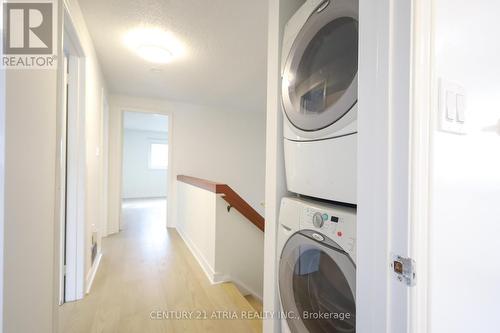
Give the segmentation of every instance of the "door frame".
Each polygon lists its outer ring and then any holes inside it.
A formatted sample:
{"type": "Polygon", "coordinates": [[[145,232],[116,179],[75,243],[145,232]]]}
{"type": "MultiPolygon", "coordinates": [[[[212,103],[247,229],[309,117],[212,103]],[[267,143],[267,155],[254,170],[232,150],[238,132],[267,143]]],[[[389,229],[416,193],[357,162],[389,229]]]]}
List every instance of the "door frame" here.
{"type": "Polygon", "coordinates": [[[108,208],[109,202],[108,198],[109,192],[108,187],[109,189],[109,131],[110,109],[109,102],[104,88],[101,89],[101,105],[102,109],[101,116],[101,139],[100,146],[102,150],[100,153],[102,157],[102,187],[103,185],[101,208],[102,206],[102,212],[101,210],[103,225],[100,226],[101,237],[108,237],[108,208]]]}
{"type": "Polygon", "coordinates": [[[412,60],[412,124],[411,157],[412,161],[411,178],[412,185],[410,218],[411,222],[409,253],[411,257],[417,262],[417,283],[411,291],[410,298],[410,312],[409,333],[424,333],[429,331],[430,306],[429,299],[430,285],[429,272],[430,262],[429,258],[430,252],[429,246],[430,242],[430,225],[432,202],[431,184],[433,179],[432,168],[433,124],[436,124],[435,103],[437,90],[435,65],[434,32],[434,23],[435,3],[431,0],[413,0],[413,24],[412,35],[413,41],[412,60]]]}
{"type": "Polygon", "coordinates": [[[428,229],[430,205],[429,185],[432,176],[429,171],[431,147],[433,74],[432,63],[432,0],[383,0],[376,3],[370,0],[360,0],[360,76],[363,80],[359,90],[360,109],[367,109],[371,111],[358,114],[359,143],[358,148],[358,229],[357,317],[359,332],[421,333],[427,331],[427,319],[429,314],[428,293],[428,229]],[[393,254],[413,258],[417,264],[417,285],[411,288],[398,281],[391,265],[393,254]]]}
{"type": "Polygon", "coordinates": [[[118,210],[118,217],[119,231],[122,231],[122,194],[123,172],[123,163],[124,117],[125,112],[131,112],[163,115],[168,117],[168,157],[167,180],[167,207],[166,222],[165,224],[166,228],[175,227],[173,220],[174,212],[174,208],[171,204],[169,209],[168,207],[169,201],[172,202],[174,191],[175,178],[174,173],[174,164],[173,153],[175,149],[173,135],[173,113],[169,110],[140,108],[122,106],[118,107],[119,117],[119,147],[118,151],[119,171],[119,177],[117,191],[118,200],[116,200],[118,207],[114,208],[118,210]]]}
{"type": "Polygon", "coordinates": [[[70,76],[67,78],[71,88],[68,93],[74,96],[69,105],[69,110],[73,110],[74,123],[68,124],[66,104],[66,76],[64,72],[64,66],[58,66],[58,93],[57,140],[58,144],[57,155],[57,168],[56,175],[57,179],[56,234],[57,243],[56,248],[56,270],[59,276],[56,280],[59,306],[68,301],[74,301],[83,298],[85,285],[85,247],[86,167],[85,118],[85,53],[78,35],[68,4],[64,0],[62,30],[60,34],[61,54],[69,53],[70,76]],[[66,185],[67,173],[66,162],[71,163],[75,171],[72,176],[74,183],[73,188],[69,194],[71,198],[67,200],[67,190],[66,185]],[[67,126],[73,134],[73,139],[76,143],[76,150],[72,156],[66,156],[67,126]],[[66,210],[68,201],[73,203],[70,209],[66,210]],[[74,218],[65,220],[70,213],[74,218]]]}

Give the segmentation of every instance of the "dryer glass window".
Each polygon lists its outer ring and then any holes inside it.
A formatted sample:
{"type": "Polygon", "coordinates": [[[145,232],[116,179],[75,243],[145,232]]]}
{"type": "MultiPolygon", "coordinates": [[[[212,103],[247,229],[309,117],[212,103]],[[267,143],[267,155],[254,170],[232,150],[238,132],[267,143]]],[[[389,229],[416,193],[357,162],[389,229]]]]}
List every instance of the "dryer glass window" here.
{"type": "Polygon", "coordinates": [[[309,43],[298,66],[293,86],[289,88],[294,90],[293,103],[301,113],[322,113],[329,107],[336,103],[349,87],[357,72],[358,64],[358,22],[352,18],[343,17],[334,20],[322,28],[309,43]]]}
{"type": "Polygon", "coordinates": [[[326,253],[319,249],[308,249],[301,253],[296,262],[293,273],[293,290],[295,302],[298,312],[301,317],[304,324],[309,332],[355,332],[355,302],[354,297],[342,271],[332,258],[326,253]],[[327,319],[321,319],[320,314],[332,317],[327,319]]]}
{"type": "Polygon", "coordinates": [[[340,17],[328,22],[313,35],[308,38],[309,31],[314,29],[315,24],[314,19],[304,27],[301,35],[297,38],[295,46],[288,61],[289,67],[284,75],[283,82],[285,93],[285,110],[290,121],[297,127],[304,130],[318,130],[334,123],[348,112],[355,104],[357,100],[358,41],[358,20],[352,17],[340,17]]]}

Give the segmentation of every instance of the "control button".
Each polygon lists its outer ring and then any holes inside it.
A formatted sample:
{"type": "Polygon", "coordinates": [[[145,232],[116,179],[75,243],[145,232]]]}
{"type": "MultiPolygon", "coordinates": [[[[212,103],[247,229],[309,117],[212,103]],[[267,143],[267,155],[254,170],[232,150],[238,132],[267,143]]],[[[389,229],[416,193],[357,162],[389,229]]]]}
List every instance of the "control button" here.
{"type": "Polygon", "coordinates": [[[338,231],[337,234],[338,237],[342,237],[343,234],[342,231],[338,231]]]}
{"type": "Polygon", "coordinates": [[[331,221],[337,223],[338,223],[339,219],[339,218],[335,216],[331,216],[331,221]]]}
{"type": "Polygon", "coordinates": [[[327,221],[329,216],[327,216],[329,215],[325,213],[322,215],[323,221],[327,221]]]}
{"type": "Polygon", "coordinates": [[[324,237],[322,235],[315,233],[314,234],[313,232],[312,237],[315,239],[319,241],[324,241],[324,237]]]}
{"type": "Polygon", "coordinates": [[[324,222],[322,214],[318,212],[316,212],[313,216],[313,224],[315,227],[320,228],[323,226],[324,222]]]}

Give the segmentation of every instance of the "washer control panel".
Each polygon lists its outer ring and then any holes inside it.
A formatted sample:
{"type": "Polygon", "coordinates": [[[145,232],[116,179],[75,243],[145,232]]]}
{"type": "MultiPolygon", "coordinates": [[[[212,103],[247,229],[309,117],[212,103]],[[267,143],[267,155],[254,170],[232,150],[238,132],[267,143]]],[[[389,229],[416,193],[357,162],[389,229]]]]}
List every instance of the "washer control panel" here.
{"type": "Polygon", "coordinates": [[[354,208],[345,207],[336,205],[332,205],[320,204],[307,201],[303,203],[301,211],[300,223],[300,230],[313,230],[333,240],[347,252],[355,261],[356,245],[356,212],[354,208]]]}

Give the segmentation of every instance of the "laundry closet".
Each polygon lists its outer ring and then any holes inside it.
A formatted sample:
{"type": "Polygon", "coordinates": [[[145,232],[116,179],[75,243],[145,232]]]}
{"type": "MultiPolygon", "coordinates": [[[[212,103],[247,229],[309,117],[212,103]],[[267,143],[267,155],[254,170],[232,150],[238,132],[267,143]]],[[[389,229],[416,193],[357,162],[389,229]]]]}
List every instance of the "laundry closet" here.
{"type": "Polygon", "coordinates": [[[286,186],[289,193],[281,199],[278,226],[277,262],[280,311],[284,315],[281,321],[281,332],[356,332],[356,216],[357,138],[358,0],[307,0],[293,15],[285,25],[281,53],[281,96],[283,116],[283,138],[286,186]]]}
{"type": "MultiPolygon", "coordinates": [[[[410,80],[403,76],[400,87],[393,88],[388,73],[399,75],[408,69],[410,62],[396,61],[408,55],[408,45],[398,44],[405,39],[410,39],[410,23],[403,21],[392,23],[394,12],[411,14],[411,7],[390,8],[389,3],[378,7],[364,0],[308,0],[297,1],[273,0],[270,7],[269,35],[266,206],[266,255],[273,254],[265,263],[264,311],[272,312],[278,320],[264,321],[264,331],[277,333],[338,332],[368,332],[367,327],[380,325],[384,332],[402,332],[399,328],[407,325],[407,286],[402,283],[403,277],[390,264],[389,243],[409,227],[403,223],[393,230],[391,213],[403,214],[408,207],[394,208],[389,203],[408,200],[408,180],[394,177],[408,165],[408,151],[390,151],[409,138],[409,127],[391,129],[391,102],[380,97],[391,97],[390,90],[401,92],[409,88],[410,80]],[[389,313],[398,315],[388,331],[385,317],[389,313]],[[399,36],[389,33],[391,27],[404,27],[399,36]],[[379,62],[393,58],[395,64],[379,62]],[[390,42],[395,42],[395,49],[389,49],[390,42]],[[388,173],[390,166],[395,172],[394,176],[388,173]]],[[[394,248],[404,255],[410,239],[399,236],[394,248]]],[[[408,103],[408,95],[395,102],[408,103]]]]}

